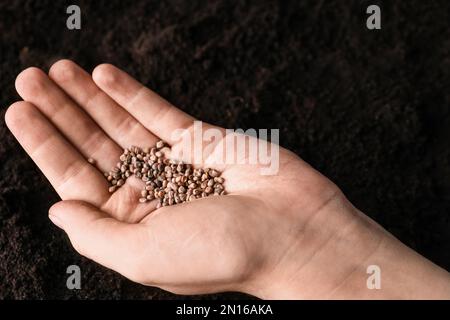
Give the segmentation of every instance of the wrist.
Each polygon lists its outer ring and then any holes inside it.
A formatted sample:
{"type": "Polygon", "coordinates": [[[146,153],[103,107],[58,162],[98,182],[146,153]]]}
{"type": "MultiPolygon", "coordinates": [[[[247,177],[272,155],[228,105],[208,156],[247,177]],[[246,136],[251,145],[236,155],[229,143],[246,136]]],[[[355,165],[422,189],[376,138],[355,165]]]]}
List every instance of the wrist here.
{"type": "Polygon", "coordinates": [[[420,255],[403,244],[391,235],[387,234],[383,239],[378,247],[366,262],[357,269],[352,275],[348,282],[335,292],[333,298],[352,299],[450,299],[450,274],[446,271],[420,255]],[[376,266],[379,279],[379,287],[371,286],[374,274],[367,274],[367,268],[372,265],[376,266]]]}
{"type": "Polygon", "coordinates": [[[277,239],[276,243],[284,243],[283,247],[277,250],[283,253],[279,255],[272,252],[270,260],[254,279],[247,293],[266,299],[323,299],[331,297],[342,286],[348,281],[352,280],[356,271],[364,264],[366,259],[376,251],[384,235],[381,228],[353,207],[341,192],[335,196],[323,206],[308,215],[301,221],[305,213],[301,211],[300,225],[292,227],[298,232],[281,232],[290,236],[289,241],[281,241],[277,239]]]}
{"type": "Polygon", "coordinates": [[[285,254],[274,263],[263,269],[246,288],[245,292],[264,299],[411,299],[450,298],[450,278],[448,273],[408,248],[365,215],[356,209],[342,196],[335,199],[313,218],[303,230],[296,235],[298,239],[292,239],[291,244],[285,254]],[[378,276],[380,281],[376,282],[378,276]]]}

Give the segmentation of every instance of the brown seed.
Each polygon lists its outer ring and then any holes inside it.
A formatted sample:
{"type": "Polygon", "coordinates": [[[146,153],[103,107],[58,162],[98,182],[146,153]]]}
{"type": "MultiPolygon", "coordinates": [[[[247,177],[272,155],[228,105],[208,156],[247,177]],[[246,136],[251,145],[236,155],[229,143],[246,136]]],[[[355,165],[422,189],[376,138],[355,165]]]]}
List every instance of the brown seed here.
{"type": "Polygon", "coordinates": [[[213,178],[218,176],[220,174],[214,169],[210,170],[209,169],[208,173],[210,177],[214,177],[213,178]]]}
{"type": "Polygon", "coordinates": [[[95,165],[96,161],[92,158],[91,157],[86,160],[90,163],[90,164],[95,165]]]}
{"type": "Polygon", "coordinates": [[[222,177],[215,177],[214,179],[214,183],[215,182],[222,184],[224,182],[224,178],[222,177]]]}
{"type": "Polygon", "coordinates": [[[162,141],[158,141],[154,147],[142,149],[135,146],[125,149],[119,158],[120,162],[109,172],[104,174],[106,179],[110,182],[110,192],[114,192],[119,187],[125,184],[125,180],[132,175],[140,179],[145,182],[145,186],[141,193],[139,201],[143,203],[155,199],[159,199],[157,207],[168,206],[212,195],[218,195],[225,194],[225,188],[223,187],[224,179],[220,177],[220,172],[214,169],[204,168],[198,168],[194,169],[191,164],[186,164],[180,161],[166,158],[161,150],[167,145],[162,141]]]}
{"type": "Polygon", "coordinates": [[[157,196],[158,194],[158,198],[163,198],[165,194],[166,193],[162,190],[159,190],[161,191],[158,191],[157,196]]]}
{"type": "Polygon", "coordinates": [[[196,184],[194,183],[190,183],[188,187],[190,188],[188,189],[195,189],[196,188],[196,184]]]}
{"type": "Polygon", "coordinates": [[[175,184],[171,182],[171,183],[168,184],[168,187],[175,191],[178,189],[176,185],[175,184]]]}

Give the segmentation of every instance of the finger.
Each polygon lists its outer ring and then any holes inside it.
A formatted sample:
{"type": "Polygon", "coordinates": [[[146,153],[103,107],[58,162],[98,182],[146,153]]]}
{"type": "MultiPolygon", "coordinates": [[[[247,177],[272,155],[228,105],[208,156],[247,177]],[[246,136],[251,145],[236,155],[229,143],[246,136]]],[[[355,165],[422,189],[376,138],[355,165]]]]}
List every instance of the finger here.
{"type": "Polygon", "coordinates": [[[62,199],[80,199],[98,205],[102,205],[106,200],[109,197],[107,183],[101,173],[86,161],[82,155],[62,136],[41,113],[35,106],[28,102],[21,101],[15,103],[9,107],[5,115],[6,124],[18,141],[48,179],[62,199]]]}
{"type": "Polygon", "coordinates": [[[173,132],[178,129],[188,129],[193,124],[194,118],[175,107],[154,92],[144,86],[127,74],[119,69],[109,64],[103,64],[96,67],[93,73],[94,82],[107,94],[139,121],[149,130],[157,136],[171,144],[175,142],[172,136],[173,132]]]}
{"type": "Polygon", "coordinates": [[[52,222],[66,232],[69,237],[72,244],[79,253],[137,282],[141,282],[142,272],[139,259],[142,255],[145,247],[148,242],[147,233],[143,225],[137,224],[132,224],[121,222],[112,218],[105,213],[86,203],[79,201],[62,201],[52,206],[49,211],[49,217],[52,222]]]}
{"type": "Polygon", "coordinates": [[[33,103],[55,126],[86,158],[92,158],[96,160],[101,170],[106,171],[110,170],[121,153],[121,148],[103,132],[87,114],[81,109],[52,81],[48,77],[44,72],[36,68],[28,68],[19,74],[16,80],[16,89],[20,96],[26,101],[33,103]]]}
{"type": "Polygon", "coordinates": [[[80,107],[84,109],[109,137],[118,143],[122,148],[126,148],[135,145],[142,147],[147,147],[152,146],[157,142],[158,138],[147,130],[145,127],[100,89],[96,85],[89,74],[73,62],[69,60],[60,60],[51,67],[49,73],[49,77],[73,99],[80,107]]]}

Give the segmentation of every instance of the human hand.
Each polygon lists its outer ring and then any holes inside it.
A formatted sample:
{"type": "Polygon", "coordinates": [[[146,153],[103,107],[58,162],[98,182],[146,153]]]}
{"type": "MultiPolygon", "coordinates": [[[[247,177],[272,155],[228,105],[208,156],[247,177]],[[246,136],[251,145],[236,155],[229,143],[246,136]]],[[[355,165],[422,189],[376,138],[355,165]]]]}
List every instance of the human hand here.
{"type": "Polygon", "coordinates": [[[117,192],[110,194],[102,172],[109,171],[125,148],[134,145],[148,148],[162,138],[174,149],[180,142],[171,135],[177,129],[192,130],[193,118],[176,108],[123,72],[110,65],[99,65],[91,76],[71,61],[61,60],[53,65],[48,75],[36,68],[25,69],[16,79],[16,89],[24,101],[14,103],[6,112],[6,123],[14,135],[49,180],[63,201],[52,206],[49,213],[50,219],[67,233],[75,249],[81,254],[137,282],[162,288],[179,294],[193,294],[226,291],[241,291],[265,298],[336,298],[350,296],[352,286],[355,294],[361,293],[367,283],[359,277],[369,258],[385,256],[383,248],[406,250],[381,228],[353,207],[334,184],[288,150],[279,149],[279,174],[266,176],[260,174],[261,165],[245,164],[214,164],[224,141],[217,141],[199,165],[207,165],[223,172],[227,195],[200,199],[187,203],[156,209],[155,202],[142,204],[137,202],[143,183],[132,176],[117,192]],[[85,160],[94,157],[97,168],[85,160]]]}

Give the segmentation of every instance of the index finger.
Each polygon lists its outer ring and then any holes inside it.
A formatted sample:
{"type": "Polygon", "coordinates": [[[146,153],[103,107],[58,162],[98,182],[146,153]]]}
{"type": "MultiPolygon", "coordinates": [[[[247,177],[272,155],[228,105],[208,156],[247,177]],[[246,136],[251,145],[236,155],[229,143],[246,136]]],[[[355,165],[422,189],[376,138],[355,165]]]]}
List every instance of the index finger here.
{"type": "Polygon", "coordinates": [[[139,121],[150,131],[154,134],[172,145],[178,141],[172,138],[172,133],[178,129],[187,129],[191,127],[195,119],[181,110],[177,108],[151,90],[147,88],[123,71],[109,64],[102,64],[95,68],[92,76],[95,83],[108,95],[131,114],[135,118],[139,121]]]}

